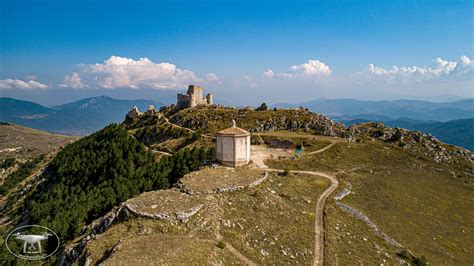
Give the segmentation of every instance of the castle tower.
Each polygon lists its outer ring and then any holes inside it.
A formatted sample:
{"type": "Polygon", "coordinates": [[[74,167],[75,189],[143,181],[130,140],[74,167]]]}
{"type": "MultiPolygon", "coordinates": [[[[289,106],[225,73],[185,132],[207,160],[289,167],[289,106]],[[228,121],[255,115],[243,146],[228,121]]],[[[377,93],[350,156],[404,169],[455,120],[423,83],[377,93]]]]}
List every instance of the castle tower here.
{"type": "Polygon", "coordinates": [[[208,105],[212,105],[213,103],[213,97],[211,93],[208,93],[206,97],[206,100],[208,105]]]}
{"type": "Polygon", "coordinates": [[[208,105],[212,104],[212,94],[209,94],[205,96],[207,97],[203,97],[203,88],[199,86],[195,85],[189,85],[186,95],[180,94],[177,95],[177,103],[176,105],[178,109],[190,108],[194,107],[198,105],[208,105]]]}
{"type": "Polygon", "coordinates": [[[237,127],[234,119],[230,128],[225,129],[218,132],[216,138],[216,158],[223,166],[237,167],[245,165],[250,162],[250,133],[243,129],[237,127]]]}

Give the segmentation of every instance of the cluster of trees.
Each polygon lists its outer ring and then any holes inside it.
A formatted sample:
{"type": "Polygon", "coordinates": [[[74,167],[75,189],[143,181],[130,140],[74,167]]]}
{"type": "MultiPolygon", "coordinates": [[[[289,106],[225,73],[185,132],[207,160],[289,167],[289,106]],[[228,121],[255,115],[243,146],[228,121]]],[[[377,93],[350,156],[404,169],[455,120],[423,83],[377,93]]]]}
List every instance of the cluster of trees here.
{"type": "Polygon", "coordinates": [[[168,188],[185,174],[201,166],[203,162],[214,159],[214,150],[193,149],[180,151],[168,157],[163,157],[158,163],[152,153],[148,152],[143,144],[130,136],[126,130],[120,126],[113,124],[100,131],[73,143],[64,148],[50,163],[42,176],[45,180],[27,202],[25,208],[31,218],[30,223],[43,225],[55,231],[61,239],[66,240],[72,239],[80,233],[83,226],[98,218],[120,203],[145,191],[168,188]]]}
{"type": "Polygon", "coordinates": [[[254,110],[258,111],[264,111],[269,109],[266,103],[262,103],[262,104],[254,110]]]}
{"type": "MultiPolygon", "coordinates": [[[[45,156],[41,155],[31,160],[25,162],[18,165],[18,169],[7,176],[4,182],[0,187],[0,195],[4,194],[14,187],[19,183],[32,174],[33,171],[37,164],[43,160],[45,156]]],[[[1,164],[1,169],[6,169],[14,165],[16,161],[14,158],[6,158],[1,164]]]]}

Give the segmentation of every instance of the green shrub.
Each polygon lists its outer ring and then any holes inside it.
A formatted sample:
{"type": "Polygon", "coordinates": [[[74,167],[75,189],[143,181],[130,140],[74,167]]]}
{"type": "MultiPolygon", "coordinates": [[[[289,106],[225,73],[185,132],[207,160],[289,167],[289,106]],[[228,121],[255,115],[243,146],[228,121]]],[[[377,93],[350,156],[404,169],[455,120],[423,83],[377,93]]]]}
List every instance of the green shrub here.
{"type": "Polygon", "coordinates": [[[7,169],[14,165],[16,161],[16,159],[12,157],[13,158],[8,158],[4,159],[1,163],[0,161],[0,169],[7,169]]]}
{"type": "Polygon", "coordinates": [[[218,248],[223,249],[225,248],[225,243],[223,241],[219,241],[216,245],[218,248]]]}
{"type": "Polygon", "coordinates": [[[263,103],[260,105],[261,106],[255,109],[257,111],[261,111],[268,110],[268,105],[267,107],[266,103],[263,103]]]}
{"type": "Polygon", "coordinates": [[[194,140],[198,140],[202,135],[202,131],[203,130],[199,129],[193,132],[191,137],[193,141],[194,140]]]}
{"type": "Polygon", "coordinates": [[[406,249],[403,250],[397,253],[398,256],[404,260],[410,265],[419,266],[423,266],[427,265],[427,261],[425,257],[424,256],[418,257],[414,256],[411,252],[406,249]]]}

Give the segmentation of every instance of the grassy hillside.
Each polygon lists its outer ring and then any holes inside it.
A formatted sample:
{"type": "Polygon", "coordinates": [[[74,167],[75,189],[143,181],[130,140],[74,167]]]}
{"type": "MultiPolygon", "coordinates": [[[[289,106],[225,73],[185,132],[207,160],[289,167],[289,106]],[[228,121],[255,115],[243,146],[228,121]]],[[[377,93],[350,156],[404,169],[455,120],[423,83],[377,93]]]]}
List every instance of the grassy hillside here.
{"type": "MultiPolygon", "coordinates": [[[[357,143],[339,142],[332,148],[323,153],[305,156],[297,160],[274,160],[267,162],[273,167],[292,169],[338,171],[338,178],[342,185],[339,190],[347,189],[352,192],[341,201],[364,214],[384,232],[403,246],[417,255],[422,255],[435,264],[471,264],[474,255],[469,243],[474,240],[474,231],[471,226],[474,222],[474,213],[472,212],[474,187],[474,176],[472,172],[472,163],[460,163],[453,165],[438,163],[420,153],[411,152],[403,148],[368,138],[357,143]]],[[[388,245],[370,230],[367,225],[343,211],[336,204],[336,200],[330,200],[326,212],[327,227],[326,252],[329,264],[336,263],[342,264],[363,263],[382,263],[390,258],[383,253],[393,254],[403,249],[388,245]]]]}
{"type": "MultiPolygon", "coordinates": [[[[311,262],[314,248],[314,215],[312,214],[315,202],[320,193],[328,186],[328,181],[323,178],[301,174],[283,176],[271,174],[265,182],[258,186],[233,192],[203,195],[185,196],[199,198],[203,207],[187,221],[178,222],[136,217],[115,224],[100,236],[87,242],[82,259],[88,258],[92,264],[102,260],[105,264],[148,264],[153,262],[161,264],[240,264],[246,259],[259,264],[307,264],[311,262]]],[[[211,187],[229,184],[217,184],[222,175],[229,176],[246,176],[246,182],[262,177],[262,171],[250,169],[219,169],[207,169],[190,174],[184,178],[183,183],[188,187],[206,191],[211,187]],[[209,177],[206,183],[200,182],[200,178],[209,177]]],[[[160,199],[172,206],[179,201],[178,197],[172,194],[160,199]]],[[[158,198],[148,205],[160,204],[158,198]]],[[[137,201],[148,195],[143,195],[133,200],[137,201]]],[[[180,209],[182,205],[177,205],[174,209],[180,209]]],[[[163,208],[159,205],[154,210],[163,208]]]]}
{"type": "MultiPolygon", "coordinates": [[[[2,230],[9,231],[14,226],[20,224],[40,224],[53,229],[58,235],[64,244],[81,234],[83,227],[107,212],[114,206],[145,191],[167,188],[176,182],[183,175],[198,168],[202,162],[214,157],[214,150],[195,149],[189,150],[185,149],[170,156],[162,158],[158,161],[153,153],[147,151],[144,145],[135,139],[123,127],[116,125],[111,125],[98,132],[83,138],[69,145],[60,151],[54,159],[47,165],[46,169],[27,184],[23,184],[17,193],[11,195],[2,207],[2,216],[8,220],[2,220],[2,230]],[[20,209],[17,203],[9,199],[23,197],[20,209]],[[28,192],[24,200],[24,192],[28,192]]],[[[0,258],[10,262],[13,258],[5,251],[0,253],[0,258]]]]}
{"type": "Polygon", "coordinates": [[[0,124],[0,160],[12,157],[19,159],[30,159],[42,154],[48,154],[57,150],[61,147],[66,145],[74,141],[79,138],[56,134],[52,134],[47,132],[8,123],[0,124]]]}
{"type": "Polygon", "coordinates": [[[315,250],[315,206],[330,183],[320,172],[337,175],[340,185],[328,199],[324,212],[324,251],[326,264],[397,264],[405,256],[425,257],[431,264],[472,264],[474,255],[469,245],[474,239],[474,215],[472,211],[474,187],[473,163],[468,151],[444,144],[429,135],[385,127],[381,124],[373,123],[346,128],[324,117],[305,110],[241,110],[220,107],[198,108],[177,111],[168,109],[161,113],[145,114],[133,119],[126,119],[123,124],[111,126],[65,147],[48,166],[45,172],[27,183],[18,184],[15,191],[19,192],[30,184],[31,190],[26,190],[26,203],[16,210],[6,205],[11,224],[3,225],[5,231],[22,222],[40,223],[52,228],[60,235],[67,249],[60,257],[68,261],[113,264],[149,264],[153,262],[164,264],[253,264],[311,264],[315,250]],[[266,154],[257,154],[252,150],[254,164],[236,169],[211,165],[200,169],[203,163],[213,159],[214,133],[230,125],[232,119],[237,120],[238,126],[252,131],[252,143],[260,143],[266,154]],[[291,170],[312,170],[320,173],[267,172],[261,168],[263,158],[273,158],[265,163],[272,168],[291,170]],[[293,149],[301,144],[305,149],[297,155],[293,149]]]}

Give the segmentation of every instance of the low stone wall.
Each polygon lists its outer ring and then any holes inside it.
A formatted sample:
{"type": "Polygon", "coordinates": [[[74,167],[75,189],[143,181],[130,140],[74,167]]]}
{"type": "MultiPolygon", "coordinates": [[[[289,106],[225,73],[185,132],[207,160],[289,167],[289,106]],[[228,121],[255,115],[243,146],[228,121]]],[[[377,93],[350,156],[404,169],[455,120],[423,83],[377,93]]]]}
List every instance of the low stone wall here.
{"type": "Polygon", "coordinates": [[[251,188],[259,185],[268,179],[269,175],[266,171],[263,176],[255,180],[248,184],[242,185],[233,185],[215,188],[211,190],[209,190],[204,193],[196,191],[194,191],[181,182],[178,183],[178,187],[181,192],[191,195],[210,194],[215,194],[233,192],[242,190],[247,188],[251,188]]]}
{"type": "Polygon", "coordinates": [[[339,206],[343,211],[360,220],[367,224],[375,233],[377,235],[383,239],[389,244],[396,247],[403,248],[399,243],[380,230],[367,216],[353,208],[340,202],[336,201],[337,206],[339,206]]]}
{"type": "Polygon", "coordinates": [[[187,221],[203,207],[203,204],[200,204],[188,210],[184,211],[179,211],[175,213],[157,213],[153,214],[145,212],[141,212],[135,209],[133,205],[131,205],[125,204],[125,208],[126,208],[133,214],[139,217],[143,217],[153,219],[163,220],[170,221],[176,221],[185,222],[187,221]]]}

